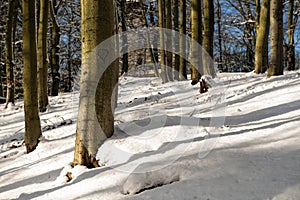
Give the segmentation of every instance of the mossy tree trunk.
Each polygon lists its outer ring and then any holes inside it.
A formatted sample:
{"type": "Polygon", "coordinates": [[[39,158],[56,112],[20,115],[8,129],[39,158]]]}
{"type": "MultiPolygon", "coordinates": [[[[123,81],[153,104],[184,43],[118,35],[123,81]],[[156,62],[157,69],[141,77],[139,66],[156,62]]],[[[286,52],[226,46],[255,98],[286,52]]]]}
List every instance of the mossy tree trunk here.
{"type": "Polygon", "coordinates": [[[280,75],[283,75],[283,5],[282,0],[271,0],[270,3],[270,18],[271,34],[270,55],[270,66],[268,70],[268,77],[280,75]]]}
{"type": "Polygon", "coordinates": [[[263,0],[261,5],[260,14],[259,24],[257,28],[256,44],[255,51],[255,73],[259,74],[263,73],[267,70],[268,66],[268,41],[270,22],[270,1],[268,0],[263,0]]]}
{"type": "Polygon", "coordinates": [[[100,166],[99,165],[95,157],[98,149],[103,143],[105,139],[112,136],[114,129],[114,110],[115,96],[113,93],[114,87],[118,80],[116,62],[112,62],[109,66],[105,66],[100,60],[106,60],[106,56],[102,57],[109,49],[114,48],[109,53],[115,53],[114,43],[109,46],[99,48],[99,44],[114,35],[115,31],[114,21],[114,4],[112,0],[81,0],[81,14],[82,18],[81,25],[82,36],[81,34],[82,46],[82,61],[79,110],[76,134],[75,151],[74,156],[73,165],[84,165],[91,168],[100,166]]]}
{"type": "Polygon", "coordinates": [[[48,21],[49,1],[47,0],[40,0],[39,18],[38,35],[38,84],[39,106],[39,111],[41,112],[45,112],[47,108],[48,104],[48,73],[47,42],[47,33],[48,21]]]}
{"type": "Polygon", "coordinates": [[[37,78],[37,63],[36,40],[36,34],[35,11],[35,1],[29,0],[22,0],[22,9],[23,15],[22,19],[23,23],[22,25],[23,41],[24,65],[24,81],[23,85],[24,89],[24,100],[25,122],[25,142],[26,148],[28,153],[33,151],[37,146],[39,142],[39,138],[41,135],[41,129],[39,116],[38,103],[37,78]]]}

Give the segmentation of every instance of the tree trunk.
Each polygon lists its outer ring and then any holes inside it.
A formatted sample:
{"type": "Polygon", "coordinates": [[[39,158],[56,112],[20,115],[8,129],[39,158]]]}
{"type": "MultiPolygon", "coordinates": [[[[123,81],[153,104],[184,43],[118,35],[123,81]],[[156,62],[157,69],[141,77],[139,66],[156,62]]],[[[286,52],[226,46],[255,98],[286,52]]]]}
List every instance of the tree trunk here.
{"type": "Polygon", "coordinates": [[[73,165],[84,165],[88,167],[99,167],[98,163],[96,159],[96,154],[99,148],[106,138],[112,136],[114,129],[114,99],[115,95],[113,93],[115,85],[118,79],[116,63],[112,61],[109,61],[109,67],[105,66],[105,62],[115,53],[115,43],[108,46],[97,46],[102,42],[114,35],[114,10],[113,1],[109,0],[100,0],[96,1],[92,0],[81,0],[81,8],[82,20],[81,29],[82,33],[81,37],[82,43],[82,67],[81,72],[80,97],[78,119],[76,134],[75,151],[74,156],[73,165]]]}
{"type": "Polygon", "coordinates": [[[187,52],[186,53],[187,49],[186,47],[187,45],[187,41],[186,41],[184,36],[186,35],[186,0],[180,0],[180,35],[181,33],[180,42],[180,51],[181,55],[180,60],[179,75],[179,79],[181,80],[185,80],[187,79],[186,64],[186,59],[185,59],[187,52]]]}
{"type": "Polygon", "coordinates": [[[59,62],[59,50],[60,34],[60,30],[56,17],[57,13],[57,9],[55,8],[56,4],[56,0],[50,0],[49,5],[50,9],[49,10],[53,28],[52,31],[51,53],[51,57],[50,64],[51,68],[52,82],[51,95],[53,96],[57,96],[59,91],[60,78],[59,67],[60,69],[59,62]]]}
{"type": "Polygon", "coordinates": [[[47,36],[48,14],[48,7],[49,3],[48,0],[40,0],[40,13],[39,18],[38,39],[38,83],[39,105],[39,111],[41,112],[45,112],[47,108],[48,104],[48,72],[47,51],[47,36]]]}
{"type": "Polygon", "coordinates": [[[268,72],[268,77],[279,75],[283,75],[283,7],[282,0],[271,0],[270,3],[270,21],[271,31],[270,58],[270,66],[268,72]]]}
{"type": "Polygon", "coordinates": [[[39,142],[39,138],[41,135],[41,129],[38,108],[38,102],[37,79],[37,61],[36,42],[36,38],[35,7],[35,1],[29,0],[23,0],[22,2],[23,18],[22,16],[23,22],[23,41],[24,63],[24,81],[23,85],[24,89],[24,100],[25,122],[25,142],[26,148],[28,153],[34,150],[37,146],[39,142]]]}
{"type": "MultiPolygon", "coordinates": [[[[175,53],[174,70],[174,80],[179,80],[179,72],[180,64],[179,47],[179,37],[178,33],[176,33],[176,38],[174,38],[174,46],[176,54],[175,53]]],[[[173,9],[173,14],[174,18],[173,19],[174,29],[176,32],[179,32],[179,0],[174,0],[173,9]]]]}
{"type": "Polygon", "coordinates": [[[256,42],[255,53],[255,73],[259,74],[263,73],[267,70],[268,66],[268,41],[270,22],[270,4],[269,0],[263,0],[262,2],[260,16],[259,24],[257,32],[256,42]]]}
{"type": "Polygon", "coordinates": [[[15,86],[14,79],[14,67],[13,44],[14,26],[14,18],[16,18],[17,12],[16,6],[17,2],[16,1],[18,0],[10,0],[12,1],[8,1],[8,10],[6,20],[6,38],[5,42],[6,62],[6,76],[7,88],[6,103],[5,107],[6,109],[9,103],[15,104],[14,103],[14,84],[15,86]]]}
{"type": "Polygon", "coordinates": [[[223,56],[222,43],[221,22],[222,11],[221,8],[220,0],[218,0],[217,3],[217,17],[218,33],[218,38],[219,52],[218,69],[223,71],[223,56]]]}
{"type": "MultiPolygon", "coordinates": [[[[173,49],[173,45],[172,40],[173,36],[171,35],[172,25],[172,11],[171,0],[165,0],[165,5],[166,23],[166,29],[168,29],[168,31],[166,31],[166,47],[169,49],[173,49]]],[[[172,75],[173,67],[173,55],[171,51],[167,51],[166,53],[167,67],[167,77],[169,81],[173,81],[173,73],[172,75]]]]}
{"type": "Polygon", "coordinates": [[[294,19],[294,0],[289,0],[289,4],[288,19],[288,33],[287,31],[288,38],[288,42],[287,61],[287,67],[286,65],[287,70],[292,71],[290,70],[295,70],[295,42],[294,40],[295,28],[297,24],[298,14],[294,19]]]}
{"type": "Polygon", "coordinates": [[[167,77],[166,67],[165,50],[164,51],[165,41],[164,32],[166,32],[162,29],[165,28],[164,17],[165,10],[164,5],[164,0],[158,0],[159,19],[159,26],[160,30],[159,30],[160,52],[160,58],[161,74],[162,82],[164,83],[168,82],[167,77]]]}
{"type": "Polygon", "coordinates": [[[191,0],[191,32],[192,36],[191,49],[191,64],[192,62],[191,71],[191,75],[192,85],[194,85],[198,83],[203,73],[203,67],[201,63],[202,51],[199,47],[199,45],[202,45],[202,29],[201,0],[191,0]]]}
{"type": "MultiPolygon", "coordinates": [[[[214,32],[214,1],[208,0],[204,0],[204,33],[203,44],[204,48],[211,58],[212,60],[214,57],[214,32]]],[[[210,66],[213,64],[210,59],[207,59],[203,58],[203,63],[204,73],[212,76],[215,77],[215,73],[214,66],[210,66]]]]}
{"type": "MultiPolygon", "coordinates": [[[[127,36],[128,35],[124,34],[122,36],[122,53],[123,51],[122,60],[122,68],[121,75],[128,72],[128,55],[127,51],[128,47],[127,48],[128,42],[127,36]]],[[[125,15],[125,6],[126,0],[121,0],[121,18],[122,28],[122,32],[126,32],[127,30],[125,15]]]]}

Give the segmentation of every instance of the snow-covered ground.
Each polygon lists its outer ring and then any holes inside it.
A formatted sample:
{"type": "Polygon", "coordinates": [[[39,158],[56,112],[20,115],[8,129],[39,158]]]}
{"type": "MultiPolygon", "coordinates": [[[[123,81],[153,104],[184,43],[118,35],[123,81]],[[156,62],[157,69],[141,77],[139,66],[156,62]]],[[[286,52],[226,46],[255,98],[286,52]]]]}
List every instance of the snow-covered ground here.
{"type": "Polygon", "coordinates": [[[106,141],[99,150],[97,156],[102,167],[93,169],[78,166],[72,169],[70,165],[73,159],[78,98],[78,93],[64,94],[50,98],[50,106],[47,113],[41,114],[43,136],[36,150],[29,154],[25,154],[23,103],[19,102],[5,110],[4,105],[0,105],[0,199],[54,199],[99,199],[103,200],[134,199],[168,199],[189,200],[193,199],[210,200],[300,200],[300,194],[300,76],[299,71],[268,79],[263,75],[255,75],[251,73],[220,74],[215,87],[209,93],[199,94],[198,87],[192,87],[189,81],[168,83],[163,85],[155,78],[122,77],[119,88],[119,97],[115,120],[115,135],[106,141]],[[67,174],[73,179],[68,179],[67,174]]]}

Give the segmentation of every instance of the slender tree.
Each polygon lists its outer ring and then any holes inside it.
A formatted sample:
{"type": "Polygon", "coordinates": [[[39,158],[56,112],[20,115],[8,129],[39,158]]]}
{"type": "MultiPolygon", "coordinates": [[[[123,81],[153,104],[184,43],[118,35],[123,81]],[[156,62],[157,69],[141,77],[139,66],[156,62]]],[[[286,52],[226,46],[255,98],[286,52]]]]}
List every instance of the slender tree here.
{"type": "Polygon", "coordinates": [[[40,112],[45,112],[47,108],[48,102],[48,73],[47,42],[47,37],[48,19],[48,15],[49,7],[48,9],[49,1],[50,0],[40,0],[39,18],[38,35],[38,84],[39,104],[39,108],[40,112]]]}
{"type": "Polygon", "coordinates": [[[221,23],[222,12],[221,7],[220,0],[217,0],[217,20],[218,34],[217,32],[218,36],[218,41],[219,53],[218,66],[219,70],[223,70],[223,55],[222,44],[222,40],[221,23]]]}
{"type": "Polygon", "coordinates": [[[26,148],[28,153],[34,150],[37,146],[39,142],[39,138],[41,135],[41,129],[38,108],[38,102],[37,79],[37,63],[36,40],[36,34],[35,11],[35,1],[27,0],[22,0],[22,9],[23,15],[22,19],[23,23],[23,41],[24,63],[24,84],[23,82],[24,90],[24,100],[25,122],[25,142],[26,148]]]}
{"type": "Polygon", "coordinates": [[[186,61],[185,57],[187,52],[185,51],[187,50],[186,46],[187,46],[186,42],[187,42],[184,38],[184,37],[186,34],[186,0],[180,0],[180,33],[181,35],[179,43],[180,47],[180,52],[182,56],[180,58],[179,75],[179,79],[182,80],[186,80],[187,78],[186,65],[186,61]]]}
{"type": "Polygon", "coordinates": [[[192,85],[194,85],[198,83],[201,77],[200,71],[203,71],[202,67],[200,63],[201,59],[200,58],[202,54],[201,49],[199,49],[199,44],[202,45],[202,23],[201,0],[191,0],[191,28],[192,38],[193,40],[191,44],[191,59],[192,63],[197,64],[198,64],[198,66],[192,65],[191,68],[191,75],[192,85]]]}
{"type": "MultiPolygon", "coordinates": [[[[294,7],[295,1],[293,0],[289,0],[289,4],[288,19],[288,33],[287,31],[288,38],[288,42],[287,61],[287,67],[286,65],[287,70],[295,70],[295,41],[294,37],[295,33],[295,28],[297,24],[299,13],[298,14],[294,16],[294,11],[295,11],[294,7]]],[[[298,9],[300,9],[299,7],[298,9]]]]}
{"type": "Polygon", "coordinates": [[[261,6],[260,17],[259,24],[257,28],[256,46],[255,49],[255,73],[260,74],[260,73],[264,73],[267,69],[268,65],[268,41],[270,22],[270,1],[268,0],[263,0],[261,6]]]}
{"type": "MultiPolygon", "coordinates": [[[[174,75],[173,73],[174,80],[179,80],[179,74],[180,60],[180,56],[178,55],[179,51],[179,36],[180,35],[176,34],[176,38],[174,38],[174,47],[176,54],[175,53],[174,70],[174,75]]],[[[174,0],[173,3],[173,20],[174,30],[177,32],[179,32],[179,0],[174,0]]]]}
{"type": "MultiPolygon", "coordinates": [[[[213,60],[214,56],[214,11],[214,1],[208,0],[204,0],[204,27],[203,25],[204,31],[203,44],[204,48],[209,55],[213,60]]],[[[212,63],[207,59],[203,59],[204,62],[203,63],[204,73],[212,75],[214,77],[215,75],[214,66],[211,66],[212,63]]]]}
{"type": "Polygon", "coordinates": [[[158,20],[159,18],[159,28],[160,28],[159,32],[160,50],[160,58],[161,74],[162,82],[164,83],[168,82],[166,68],[166,56],[164,48],[165,43],[165,39],[164,35],[165,31],[163,29],[165,28],[164,17],[165,13],[164,0],[158,0],[158,5],[159,15],[158,20]]]}
{"type": "Polygon", "coordinates": [[[60,28],[56,19],[58,8],[56,8],[57,2],[56,0],[50,0],[49,3],[49,8],[50,16],[52,24],[52,35],[51,46],[50,63],[52,79],[51,95],[53,96],[57,96],[59,91],[60,76],[59,69],[60,68],[59,61],[59,48],[60,32],[60,28]]]}
{"type": "MultiPolygon", "coordinates": [[[[122,35],[122,51],[125,52],[122,56],[122,69],[121,74],[127,73],[128,71],[128,55],[127,51],[128,47],[127,48],[128,43],[128,39],[126,34],[122,35]]],[[[125,15],[125,6],[126,0],[122,0],[120,1],[121,13],[121,18],[122,28],[122,32],[126,32],[127,30],[126,20],[125,15]]]]}
{"type": "MultiPolygon", "coordinates": [[[[166,31],[166,37],[165,41],[168,49],[172,49],[173,47],[172,37],[171,33],[172,27],[172,5],[171,0],[165,0],[165,6],[166,24],[166,29],[168,29],[168,31],[166,31]]],[[[173,67],[173,55],[171,51],[167,51],[166,53],[167,69],[167,77],[171,82],[173,79],[172,73],[173,67]]]]}
{"type": "MultiPolygon", "coordinates": [[[[114,129],[114,111],[115,103],[113,91],[118,78],[117,77],[117,71],[116,62],[112,62],[107,68],[99,60],[107,58],[105,57],[100,57],[106,54],[108,49],[98,49],[97,46],[114,34],[114,14],[115,16],[113,0],[81,0],[81,8],[82,20],[81,27],[82,33],[81,37],[82,43],[82,58],[81,81],[80,89],[81,93],[79,105],[78,121],[77,125],[76,134],[75,151],[74,156],[73,165],[84,165],[88,167],[99,167],[98,163],[96,159],[96,154],[98,149],[106,138],[112,136],[114,129]],[[99,76],[102,76],[98,82],[99,76]]],[[[114,49],[111,53],[115,53],[114,49]]],[[[113,49],[113,46],[108,47],[113,49]]]]}
{"type": "Polygon", "coordinates": [[[5,32],[6,34],[5,46],[6,58],[6,74],[7,80],[6,78],[7,86],[7,93],[5,109],[8,105],[10,103],[14,104],[14,91],[15,87],[14,74],[14,55],[13,46],[15,27],[14,23],[16,23],[17,11],[16,7],[17,3],[17,0],[10,0],[12,1],[8,1],[8,10],[6,20],[6,28],[5,32]]]}
{"type": "Polygon", "coordinates": [[[268,70],[268,77],[272,76],[281,75],[283,74],[283,5],[282,0],[271,0],[270,3],[270,18],[271,34],[270,55],[270,66],[268,70]]]}

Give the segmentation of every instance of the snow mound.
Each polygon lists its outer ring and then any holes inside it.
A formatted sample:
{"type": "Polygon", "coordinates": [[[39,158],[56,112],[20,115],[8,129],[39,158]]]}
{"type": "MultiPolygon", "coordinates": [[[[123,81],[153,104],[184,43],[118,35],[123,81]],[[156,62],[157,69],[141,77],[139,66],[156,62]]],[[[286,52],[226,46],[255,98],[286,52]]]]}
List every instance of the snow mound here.
{"type": "Polygon", "coordinates": [[[152,169],[151,168],[150,166],[149,170],[144,173],[137,173],[134,171],[140,171],[140,168],[146,168],[145,164],[141,164],[131,173],[123,185],[122,193],[125,194],[135,194],[154,188],[173,183],[180,180],[180,170],[178,170],[178,168],[174,166],[170,166],[153,171],[149,171],[152,169]]]}

